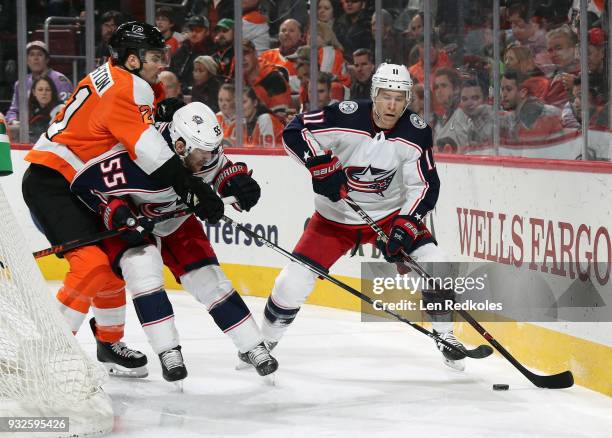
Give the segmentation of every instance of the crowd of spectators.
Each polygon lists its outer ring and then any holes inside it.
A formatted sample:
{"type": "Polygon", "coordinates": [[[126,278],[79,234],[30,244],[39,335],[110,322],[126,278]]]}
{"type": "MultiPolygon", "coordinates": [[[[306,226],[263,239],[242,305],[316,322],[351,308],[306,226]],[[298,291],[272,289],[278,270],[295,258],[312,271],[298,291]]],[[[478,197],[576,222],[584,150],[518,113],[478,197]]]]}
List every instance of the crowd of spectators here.
{"type": "MultiPolygon", "coordinates": [[[[542,2],[530,0],[501,0],[500,114],[493,111],[493,9],[491,0],[435,0],[431,2],[433,31],[431,35],[429,84],[424,84],[425,74],[424,17],[422,0],[383,0],[380,17],[375,14],[373,0],[319,0],[317,14],[318,75],[317,82],[318,106],[348,99],[368,99],[375,66],[375,25],[380,18],[382,28],[382,60],[407,65],[414,83],[410,109],[424,117],[425,87],[429,87],[432,112],[427,119],[434,128],[434,144],[438,151],[462,152],[490,147],[493,141],[493,119],[498,118],[502,142],[544,142],[582,129],[581,110],[588,100],[591,129],[610,129],[608,22],[609,2],[602,0],[589,1],[588,28],[588,57],[589,97],[582,99],[580,86],[579,25],[580,16],[573,0],[542,2]]],[[[296,113],[313,109],[309,102],[310,62],[308,2],[259,0],[243,0],[242,36],[244,82],[243,107],[243,147],[282,147],[280,134],[284,126],[296,113]]],[[[167,41],[171,58],[168,70],[161,75],[168,96],[188,101],[203,101],[216,112],[226,135],[226,144],[233,145],[236,135],[234,93],[235,69],[233,0],[187,2],[187,9],[164,6],[156,9],[155,22],[167,41]]],[[[35,98],[30,98],[30,123],[38,126],[50,117],[54,108],[69,95],[73,85],[65,76],[49,67],[49,52],[44,44],[38,41],[28,44],[28,89],[35,98]],[[45,92],[34,91],[36,86],[47,88],[45,92]],[[42,77],[50,78],[43,84],[37,80],[42,77]]],[[[129,18],[127,14],[108,9],[99,15],[96,57],[99,64],[108,60],[108,37],[120,22],[129,18]]],[[[6,116],[7,124],[18,122],[16,87],[12,105],[6,116]]],[[[40,128],[32,128],[33,138],[40,128]]]]}

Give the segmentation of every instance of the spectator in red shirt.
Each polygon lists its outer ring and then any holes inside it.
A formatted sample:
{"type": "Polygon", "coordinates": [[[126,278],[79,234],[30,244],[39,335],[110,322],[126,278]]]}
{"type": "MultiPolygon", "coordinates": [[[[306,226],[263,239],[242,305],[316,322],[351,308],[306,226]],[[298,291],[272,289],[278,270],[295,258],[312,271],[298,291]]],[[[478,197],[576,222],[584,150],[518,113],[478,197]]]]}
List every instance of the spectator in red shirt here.
{"type": "Polygon", "coordinates": [[[580,66],[577,57],[577,36],[566,24],[552,30],[547,33],[547,45],[549,54],[555,67],[549,87],[544,99],[546,103],[562,108],[569,99],[569,94],[575,77],[580,74],[580,66]]]}

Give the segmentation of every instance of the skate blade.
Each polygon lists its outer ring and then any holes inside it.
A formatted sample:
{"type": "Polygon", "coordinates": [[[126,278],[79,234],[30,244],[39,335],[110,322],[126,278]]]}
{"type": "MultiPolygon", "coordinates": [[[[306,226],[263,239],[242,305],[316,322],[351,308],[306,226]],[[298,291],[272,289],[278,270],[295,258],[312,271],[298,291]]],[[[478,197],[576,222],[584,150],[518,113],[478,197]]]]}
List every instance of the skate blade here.
{"type": "Polygon", "coordinates": [[[148,376],[148,370],[146,366],[139,367],[135,368],[129,368],[113,363],[102,363],[107,372],[111,377],[127,378],[144,378],[148,376]]]}
{"type": "Polygon", "coordinates": [[[175,387],[176,388],[178,392],[182,393],[184,392],[184,388],[183,384],[184,380],[180,380],[172,382],[175,387]]]}
{"type": "Polygon", "coordinates": [[[276,372],[274,372],[265,376],[262,376],[263,381],[269,386],[276,386],[277,382],[276,376],[276,372]]]}
{"type": "Polygon", "coordinates": [[[451,360],[444,357],[443,360],[445,365],[452,369],[456,370],[461,372],[465,370],[465,361],[464,359],[453,361],[455,360],[451,360]]]}

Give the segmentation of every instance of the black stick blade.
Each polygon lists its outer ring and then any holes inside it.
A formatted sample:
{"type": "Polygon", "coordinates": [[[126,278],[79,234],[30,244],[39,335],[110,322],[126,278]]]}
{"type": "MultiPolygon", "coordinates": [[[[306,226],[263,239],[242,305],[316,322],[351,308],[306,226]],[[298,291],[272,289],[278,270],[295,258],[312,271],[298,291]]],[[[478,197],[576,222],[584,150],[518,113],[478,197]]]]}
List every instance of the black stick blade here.
{"type": "Polygon", "coordinates": [[[475,359],[481,359],[485,358],[489,356],[493,353],[494,349],[487,345],[481,345],[474,349],[467,349],[466,352],[466,356],[475,359]]]}
{"type": "Polygon", "coordinates": [[[558,374],[545,376],[538,375],[531,373],[531,377],[527,376],[532,382],[535,385],[542,388],[553,389],[559,389],[568,388],[574,385],[574,381],[573,374],[569,370],[558,374]]]}

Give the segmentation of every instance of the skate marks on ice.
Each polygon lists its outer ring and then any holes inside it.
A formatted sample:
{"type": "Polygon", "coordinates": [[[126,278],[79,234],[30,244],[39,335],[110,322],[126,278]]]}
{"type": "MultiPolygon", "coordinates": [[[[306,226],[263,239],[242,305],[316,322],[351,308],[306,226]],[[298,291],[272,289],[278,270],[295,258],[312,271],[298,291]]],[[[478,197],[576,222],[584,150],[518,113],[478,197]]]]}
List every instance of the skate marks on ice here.
{"type": "MultiPolygon", "coordinates": [[[[396,436],[401,433],[426,433],[434,436],[475,437],[497,435],[507,437],[585,437],[604,436],[612,427],[609,413],[612,409],[612,399],[578,387],[554,391],[535,388],[497,356],[468,363],[465,372],[454,371],[443,364],[441,355],[431,340],[412,333],[399,323],[360,323],[359,314],[314,306],[305,306],[285,337],[273,352],[280,364],[275,376],[275,385],[271,386],[253,370],[236,371],[236,353],[232,344],[217,329],[212,320],[192,298],[182,293],[171,293],[186,364],[189,372],[181,394],[172,384],[163,381],[158,361],[149,360],[150,374],[146,379],[112,379],[104,388],[112,398],[115,412],[115,436],[130,437],[173,436],[177,437],[214,436],[270,436],[271,432],[296,436],[396,436]],[[511,390],[503,392],[492,392],[491,385],[498,382],[509,383],[511,390]]],[[[128,311],[126,342],[155,359],[132,311],[128,311]]],[[[259,323],[266,300],[246,297],[246,301],[259,323]]],[[[90,354],[96,350],[90,334],[83,330],[78,336],[90,354]]]]}

